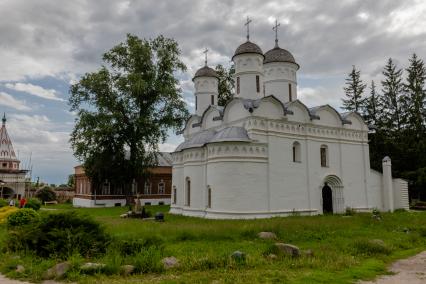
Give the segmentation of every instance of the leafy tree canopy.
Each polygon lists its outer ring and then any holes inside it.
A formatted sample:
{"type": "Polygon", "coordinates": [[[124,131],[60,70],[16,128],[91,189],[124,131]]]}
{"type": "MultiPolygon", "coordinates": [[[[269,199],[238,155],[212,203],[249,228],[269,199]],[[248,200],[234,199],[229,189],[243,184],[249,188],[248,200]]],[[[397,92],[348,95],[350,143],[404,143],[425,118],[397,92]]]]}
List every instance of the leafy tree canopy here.
{"type": "Polygon", "coordinates": [[[145,173],[148,167],[155,165],[159,144],[164,142],[170,129],[179,129],[189,115],[176,77],[177,73],[187,69],[180,58],[180,51],[176,41],[160,36],[152,40],[141,39],[136,36],[128,34],[126,40],[114,47],[103,55],[104,64],[98,71],[86,74],[75,84],[71,86],[69,103],[71,110],[77,113],[76,122],[70,140],[75,156],[82,161],[87,174],[95,185],[100,184],[107,179],[111,182],[119,183],[128,182],[134,178],[145,173]]]}

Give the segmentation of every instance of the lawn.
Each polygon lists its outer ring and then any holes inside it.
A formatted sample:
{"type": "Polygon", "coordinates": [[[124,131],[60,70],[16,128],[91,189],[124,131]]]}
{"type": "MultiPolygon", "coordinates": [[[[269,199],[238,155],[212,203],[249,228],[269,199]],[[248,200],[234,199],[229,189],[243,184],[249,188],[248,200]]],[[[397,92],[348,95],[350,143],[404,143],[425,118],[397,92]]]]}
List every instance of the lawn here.
{"type": "MultiPolygon", "coordinates": [[[[84,283],[210,283],[216,279],[216,283],[351,283],[359,279],[370,279],[377,275],[386,273],[386,267],[391,261],[411,255],[426,249],[426,212],[412,212],[382,213],[382,220],[376,220],[368,213],[345,216],[338,215],[305,217],[299,216],[253,220],[210,220],[170,215],[166,213],[164,223],[134,219],[122,219],[118,216],[129,209],[116,208],[76,209],[82,214],[92,216],[104,225],[109,233],[117,238],[153,240],[162,244],[161,257],[175,256],[181,264],[178,268],[166,271],[128,276],[98,274],[94,275],[70,275],[67,279],[84,283]],[[298,246],[302,251],[310,249],[314,255],[295,258],[281,256],[271,261],[267,256],[273,249],[275,241],[258,239],[257,234],[262,231],[271,231],[277,235],[280,242],[288,243],[298,246]],[[236,263],[230,259],[230,255],[238,249],[247,255],[245,263],[236,263]],[[383,240],[382,249],[371,246],[371,240],[383,240]]],[[[42,260],[21,256],[21,261],[25,263],[31,261],[34,268],[33,275],[25,275],[26,279],[39,280],[43,269],[52,265],[55,260],[42,260]]],[[[0,270],[12,277],[19,277],[13,270],[11,263],[16,263],[16,257],[5,252],[0,261],[0,270]]],[[[74,210],[70,205],[50,205],[46,209],[57,209],[42,212],[46,214],[74,210]]],[[[147,208],[152,214],[159,211],[168,212],[168,206],[151,206],[147,208]]],[[[3,226],[0,230],[0,241],[4,240],[7,229],[3,226]]],[[[104,262],[109,260],[108,255],[103,258],[91,261],[104,262]]],[[[126,264],[127,259],[118,257],[119,264],[126,264]]]]}

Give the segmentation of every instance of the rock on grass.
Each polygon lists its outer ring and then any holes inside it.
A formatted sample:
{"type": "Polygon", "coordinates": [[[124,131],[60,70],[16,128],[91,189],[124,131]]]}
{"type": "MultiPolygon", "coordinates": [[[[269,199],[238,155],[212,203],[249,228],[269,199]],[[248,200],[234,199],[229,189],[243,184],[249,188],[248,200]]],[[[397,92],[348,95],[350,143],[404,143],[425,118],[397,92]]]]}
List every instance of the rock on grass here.
{"type": "Polygon", "coordinates": [[[260,232],[259,234],[258,232],[258,237],[262,239],[277,239],[277,237],[275,233],[271,232],[260,232]]]}
{"type": "Polygon", "coordinates": [[[61,262],[50,268],[45,273],[43,278],[46,279],[60,278],[71,268],[71,264],[68,262],[61,262]]]}
{"type": "Polygon", "coordinates": [[[296,246],[289,244],[279,243],[275,243],[275,245],[279,252],[292,257],[296,257],[300,256],[300,249],[296,246]]]}
{"type": "Polygon", "coordinates": [[[167,257],[162,259],[162,262],[165,269],[169,269],[174,268],[178,266],[179,266],[179,262],[176,258],[172,256],[173,257],[167,257]]]}

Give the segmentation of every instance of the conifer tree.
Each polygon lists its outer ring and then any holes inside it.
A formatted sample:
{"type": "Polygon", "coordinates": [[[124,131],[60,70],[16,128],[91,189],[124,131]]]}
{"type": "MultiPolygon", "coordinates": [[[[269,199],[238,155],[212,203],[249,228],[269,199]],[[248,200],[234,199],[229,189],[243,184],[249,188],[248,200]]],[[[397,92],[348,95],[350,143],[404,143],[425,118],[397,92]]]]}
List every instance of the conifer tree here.
{"type": "Polygon", "coordinates": [[[417,137],[421,137],[425,134],[426,126],[426,68],[423,61],[416,56],[414,53],[409,61],[411,65],[406,69],[407,73],[407,80],[404,85],[405,97],[405,109],[407,113],[407,118],[408,128],[413,131],[417,137]]]}
{"type": "Polygon", "coordinates": [[[364,119],[368,125],[371,125],[376,127],[376,129],[379,125],[379,123],[380,117],[379,119],[380,104],[378,95],[376,90],[376,86],[374,81],[371,81],[370,89],[370,93],[369,97],[366,98],[363,105],[363,115],[364,119]]]}
{"type": "Polygon", "coordinates": [[[343,105],[343,109],[349,111],[353,111],[358,112],[362,109],[363,100],[362,95],[366,86],[362,81],[360,77],[360,71],[356,69],[354,65],[352,71],[348,74],[348,78],[345,79],[346,83],[346,87],[344,87],[345,94],[347,99],[342,99],[343,105]]]}
{"type": "Polygon", "coordinates": [[[390,57],[385,67],[383,73],[385,78],[381,82],[382,86],[382,90],[381,103],[383,106],[382,119],[384,126],[386,130],[400,131],[402,128],[404,123],[403,108],[403,89],[404,87],[402,79],[402,69],[398,69],[396,65],[390,57]]]}

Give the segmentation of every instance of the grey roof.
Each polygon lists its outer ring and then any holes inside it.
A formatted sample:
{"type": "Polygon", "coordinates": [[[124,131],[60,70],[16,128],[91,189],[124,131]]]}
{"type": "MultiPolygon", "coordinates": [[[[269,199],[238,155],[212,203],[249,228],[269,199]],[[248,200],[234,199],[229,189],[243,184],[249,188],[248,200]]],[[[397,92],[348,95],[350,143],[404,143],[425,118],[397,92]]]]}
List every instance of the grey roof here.
{"type": "Polygon", "coordinates": [[[159,152],[157,155],[158,166],[167,167],[173,166],[172,165],[172,158],[170,153],[168,152],[159,152]]]}
{"type": "Polygon", "coordinates": [[[193,78],[194,79],[198,77],[214,77],[218,78],[218,75],[215,70],[207,66],[205,66],[196,71],[196,72],[193,78]]]}
{"type": "Polygon", "coordinates": [[[241,127],[231,126],[218,131],[214,130],[206,130],[196,134],[190,139],[182,143],[176,148],[175,153],[189,148],[201,147],[209,143],[233,141],[247,142],[251,141],[249,137],[245,128],[241,127]]]}
{"type": "Polygon", "coordinates": [[[266,52],[264,56],[264,65],[265,63],[278,62],[287,62],[297,64],[292,54],[288,51],[279,47],[280,46],[277,46],[272,49],[266,52]]]}
{"type": "Polygon", "coordinates": [[[211,140],[211,143],[215,142],[236,141],[244,141],[249,143],[250,139],[245,128],[241,127],[231,126],[233,127],[228,127],[217,132],[211,140]]]}
{"type": "Polygon", "coordinates": [[[261,54],[263,57],[263,53],[260,47],[254,43],[250,42],[251,41],[246,41],[246,42],[240,45],[236,50],[233,56],[234,57],[241,54],[248,53],[254,53],[261,54]]]}

